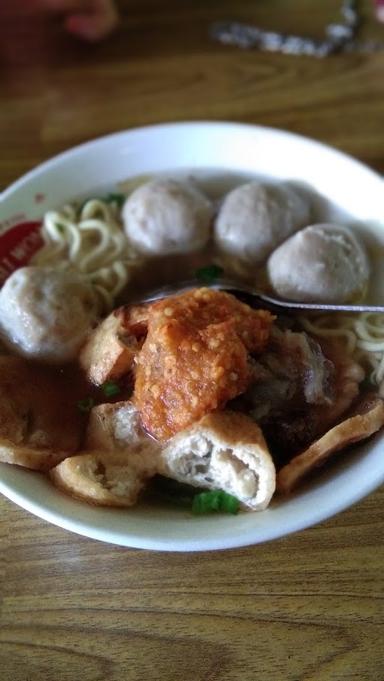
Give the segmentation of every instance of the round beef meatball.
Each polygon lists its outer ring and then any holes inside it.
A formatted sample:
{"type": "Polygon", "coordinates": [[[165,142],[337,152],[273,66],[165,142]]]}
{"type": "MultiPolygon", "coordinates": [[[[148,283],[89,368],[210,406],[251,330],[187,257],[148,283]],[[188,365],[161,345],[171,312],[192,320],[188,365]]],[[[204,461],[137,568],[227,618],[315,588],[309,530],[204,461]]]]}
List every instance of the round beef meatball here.
{"type": "Polygon", "coordinates": [[[0,293],[0,334],[6,345],[21,355],[34,359],[52,363],[68,362],[74,359],[82,344],[90,327],[97,317],[97,303],[92,287],[78,274],[70,272],[30,266],[15,271],[6,281],[0,293]]]}
{"type": "Polygon", "coordinates": [[[122,213],[125,231],[131,243],[140,253],[156,256],[192,252],[201,248],[208,242],[212,215],[212,204],[193,184],[168,179],[156,179],[140,186],[129,196],[123,207],[122,213]]]}
{"type": "Polygon", "coordinates": [[[361,297],[367,286],[369,275],[369,261],[363,246],[352,232],[343,226],[327,223],[311,225],[295,234],[282,244],[270,257],[267,264],[267,269],[270,282],[274,290],[280,297],[296,301],[307,302],[344,303],[361,297]]]}
{"type": "Polygon", "coordinates": [[[287,184],[265,184],[257,181],[253,181],[239,186],[227,194],[223,202],[215,223],[215,241],[220,251],[224,253],[239,259],[243,264],[252,266],[263,262],[278,245],[294,232],[309,222],[310,218],[310,209],[308,201],[287,184]]]}

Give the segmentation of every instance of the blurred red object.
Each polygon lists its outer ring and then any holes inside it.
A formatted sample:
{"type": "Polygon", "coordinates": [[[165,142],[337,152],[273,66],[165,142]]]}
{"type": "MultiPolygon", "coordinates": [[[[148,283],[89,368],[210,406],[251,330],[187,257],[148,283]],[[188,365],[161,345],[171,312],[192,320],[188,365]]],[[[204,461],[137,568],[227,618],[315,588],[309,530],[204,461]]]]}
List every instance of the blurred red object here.
{"type": "Polygon", "coordinates": [[[20,267],[27,265],[32,256],[43,246],[43,240],[41,234],[41,222],[37,221],[29,221],[17,224],[0,236],[0,283],[3,283],[11,273],[20,267]]]}
{"type": "Polygon", "coordinates": [[[384,22],[384,0],[375,0],[376,11],[376,15],[379,21],[380,21],[384,22]]]}

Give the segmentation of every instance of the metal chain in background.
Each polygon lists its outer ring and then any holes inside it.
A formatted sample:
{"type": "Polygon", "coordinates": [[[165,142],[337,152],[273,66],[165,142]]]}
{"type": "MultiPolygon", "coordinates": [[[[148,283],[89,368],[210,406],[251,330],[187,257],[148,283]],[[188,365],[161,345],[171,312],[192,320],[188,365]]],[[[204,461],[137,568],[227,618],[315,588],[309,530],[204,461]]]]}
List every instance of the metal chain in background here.
{"type": "Polygon", "coordinates": [[[362,21],[357,0],[343,0],[341,10],[343,21],[339,23],[332,23],[325,27],[325,38],[318,40],[303,36],[285,34],[273,31],[266,31],[255,26],[236,22],[215,22],[211,28],[211,37],[225,44],[231,44],[244,49],[251,48],[256,48],[263,51],[276,52],[293,55],[306,55],[321,58],[337,53],[346,52],[372,53],[384,49],[384,43],[376,41],[360,42],[356,40],[362,21]]]}

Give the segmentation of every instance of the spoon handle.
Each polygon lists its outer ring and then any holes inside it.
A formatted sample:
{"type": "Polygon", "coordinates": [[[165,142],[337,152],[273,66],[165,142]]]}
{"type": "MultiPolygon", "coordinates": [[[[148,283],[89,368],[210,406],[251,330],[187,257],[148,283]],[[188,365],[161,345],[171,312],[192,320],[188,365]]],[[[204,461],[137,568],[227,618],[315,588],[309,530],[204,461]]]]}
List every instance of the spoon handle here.
{"type": "Polygon", "coordinates": [[[285,310],[295,310],[327,312],[372,313],[384,313],[384,305],[347,304],[307,303],[281,300],[255,290],[248,286],[229,281],[224,281],[217,282],[217,288],[223,288],[230,290],[234,293],[239,292],[248,294],[261,301],[285,310]]]}
{"type": "Polygon", "coordinates": [[[361,305],[339,304],[307,303],[300,303],[278,300],[262,294],[255,294],[255,297],[257,297],[264,302],[268,303],[277,307],[289,310],[318,311],[332,312],[367,313],[384,313],[384,306],[376,305],[361,305]]]}
{"type": "Polygon", "coordinates": [[[140,302],[151,302],[172,295],[176,295],[190,289],[205,286],[219,290],[224,290],[238,295],[245,294],[250,297],[256,302],[258,301],[278,310],[287,311],[342,312],[359,313],[363,312],[374,313],[384,313],[384,305],[361,305],[314,303],[306,303],[280,300],[260,292],[245,284],[227,279],[217,279],[209,283],[204,283],[195,279],[177,283],[157,289],[148,293],[140,302]]]}

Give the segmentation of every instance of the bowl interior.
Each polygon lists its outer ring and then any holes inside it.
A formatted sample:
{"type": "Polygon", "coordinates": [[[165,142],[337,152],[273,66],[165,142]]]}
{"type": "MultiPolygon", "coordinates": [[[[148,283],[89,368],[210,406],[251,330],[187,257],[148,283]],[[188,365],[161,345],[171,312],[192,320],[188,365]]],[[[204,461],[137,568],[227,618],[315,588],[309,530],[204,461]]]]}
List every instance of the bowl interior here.
{"type": "MultiPolygon", "coordinates": [[[[373,276],[372,295],[378,299],[384,297],[384,284],[378,275],[384,256],[384,184],[381,178],[363,165],[338,151],[308,139],[273,129],[222,123],[188,123],[154,126],[115,134],[78,147],[51,160],[23,177],[3,193],[0,209],[0,226],[10,225],[18,221],[39,219],[45,211],[80,196],[92,196],[138,175],[168,172],[174,174],[197,170],[207,173],[239,173],[305,183],[329,201],[333,209],[362,232],[370,249],[379,254],[373,276]]],[[[270,540],[314,524],[347,507],[370,492],[384,480],[383,435],[379,434],[369,442],[340,456],[305,484],[297,493],[288,498],[277,498],[265,512],[234,516],[215,516],[195,517],[181,509],[143,504],[129,510],[95,508],[67,497],[53,487],[43,475],[0,463],[0,491],[19,505],[50,522],[75,532],[101,540],[127,546],[165,550],[202,550],[228,548],[270,540]]]]}

